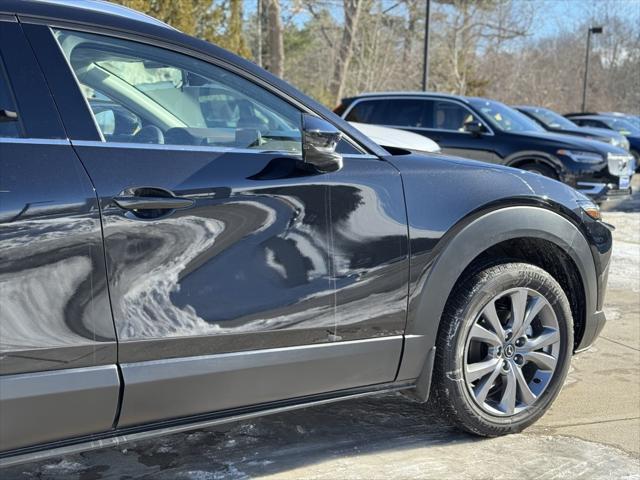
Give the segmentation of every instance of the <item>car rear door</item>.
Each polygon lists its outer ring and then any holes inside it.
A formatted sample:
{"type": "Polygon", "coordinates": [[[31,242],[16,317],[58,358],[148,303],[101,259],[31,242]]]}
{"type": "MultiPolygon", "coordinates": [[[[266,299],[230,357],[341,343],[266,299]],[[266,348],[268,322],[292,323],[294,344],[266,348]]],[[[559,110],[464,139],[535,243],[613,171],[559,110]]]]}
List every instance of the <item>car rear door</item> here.
{"type": "Polygon", "coordinates": [[[24,26],[50,83],[73,144],[96,187],[102,214],[108,279],[125,388],[118,426],[125,427],[165,419],[392,381],[399,362],[406,311],[407,277],[407,233],[401,182],[396,169],[344,142],[346,168],[334,174],[320,174],[299,168],[301,151],[300,106],[265,87],[225,68],[135,37],[122,38],[72,29],[52,29],[36,24],[24,26]]]}
{"type": "Polygon", "coordinates": [[[107,431],[113,428],[118,404],[119,380],[116,363],[116,342],[108,296],[98,202],[91,182],[68,140],[43,76],[15,17],[0,14],[0,453],[40,443],[107,431]]]}

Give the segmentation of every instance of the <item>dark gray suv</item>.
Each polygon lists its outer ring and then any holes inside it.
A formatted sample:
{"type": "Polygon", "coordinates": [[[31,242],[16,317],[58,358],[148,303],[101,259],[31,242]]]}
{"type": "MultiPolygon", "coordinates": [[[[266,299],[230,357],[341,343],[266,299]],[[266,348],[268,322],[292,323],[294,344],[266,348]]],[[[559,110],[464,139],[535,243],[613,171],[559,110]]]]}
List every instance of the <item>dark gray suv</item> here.
{"type": "Polygon", "coordinates": [[[132,11],[101,2],[4,0],[0,7],[0,463],[4,465],[221,423],[254,415],[396,390],[425,402],[432,393],[447,419],[461,428],[486,437],[517,432],[532,424],[547,410],[561,389],[573,353],[591,346],[605,322],[603,306],[612,235],[592,201],[560,182],[516,169],[451,158],[386,151],[314,101],[253,64],[132,11]]]}

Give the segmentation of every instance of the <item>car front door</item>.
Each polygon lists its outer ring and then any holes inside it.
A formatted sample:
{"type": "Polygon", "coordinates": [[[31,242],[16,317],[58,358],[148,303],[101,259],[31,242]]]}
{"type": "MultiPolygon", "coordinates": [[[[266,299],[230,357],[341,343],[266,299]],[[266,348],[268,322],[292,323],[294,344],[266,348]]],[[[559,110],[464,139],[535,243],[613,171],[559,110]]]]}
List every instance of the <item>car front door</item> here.
{"type": "Polygon", "coordinates": [[[424,122],[425,127],[431,130],[431,138],[439,144],[443,152],[447,154],[460,156],[477,160],[496,163],[500,163],[501,157],[497,154],[494,146],[495,140],[493,133],[489,127],[483,122],[467,107],[459,102],[446,99],[434,99],[429,100],[426,104],[426,112],[424,122]],[[481,122],[485,127],[485,133],[476,134],[466,131],[464,125],[469,122],[481,122]]]}
{"type": "Polygon", "coordinates": [[[97,189],[102,213],[108,279],[125,388],[118,426],[123,427],[159,420],[392,381],[399,362],[406,311],[407,280],[407,233],[400,176],[391,166],[344,141],[345,167],[341,172],[322,174],[301,168],[301,107],[271,90],[224,67],[141,41],[73,30],[52,29],[39,25],[24,25],[51,84],[73,144],[97,189]]]}
{"type": "Polygon", "coordinates": [[[70,144],[39,66],[16,18],[0,15],[0,453],[32,445],[111,430],[116,419],[120,390],[120,384],[116,362],[117,345],[109,303],[98,202],[93,186],[70,144]]]}

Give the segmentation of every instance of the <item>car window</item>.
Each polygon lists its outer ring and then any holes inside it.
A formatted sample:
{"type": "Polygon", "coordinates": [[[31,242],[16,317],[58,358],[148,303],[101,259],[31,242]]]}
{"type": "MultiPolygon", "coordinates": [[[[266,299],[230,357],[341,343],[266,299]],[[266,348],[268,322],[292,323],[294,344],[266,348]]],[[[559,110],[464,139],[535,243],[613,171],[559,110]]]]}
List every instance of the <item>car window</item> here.
{"type": "Polygon", "coordinates": [[[53,31],[79,83],[105,141],[113,142],[208,146],[301,152],[301,112],[289,103],[261,87],[224,69],[188,56],[140,43],[99,35],[63,30],[53,31]]]}
{"type": "Polygon", "coordinates": [[[533,120],[518,111],[499,102],[481,99],[471,99],[470,102],[484,117],[493,127],[506,132],[544,132],[544,129],[533,120]]]}
{"type": "MultiPolygon", "coordinates": [[[[16,112],[16,108],[5,71],[4,66],[0,58],[0,110],[16,112]]],[[[13,138],[20,137],[21,135],[18,121],[9,119],[4,116],[0,116],[0,137],[9,137],[13,138]]]]}
{"type": "Polygon", "coordinates": [[[386,120],[384,124],[388,125],[397,126],[422,128],[426,127],[425,121],[426,113],[426,109],[427,101],[416,99],[394,99],[389,101],[389,107],[386,113],[386,120]]]}
{"type": "Polygon", "coordinates": [[[379,123],[385,121],[385,111],[387,108],[387,100],[377,99],[375,100],[368,100],[360,101],[354,105],[347,115],[345,119],[350,122],[369,123],[379,123]]]}
{"type": "Polygon", "coordinates": [[[346,118],[346,120],[353,122],[404,127],[424,127],[425,107],[425,101],[417,99],[374,99],[370,100],[363,100],[359,102],[351,109],[346,118]]]}
{"type": "Polygon", "coordinates": [[[551,110],[545,109],[533,109],[529,110],[530,114],[541,122],[548,127],[552,128],[563,129],[571,129],[575,128],[576,124],[566,118],[551,110]]]}
{"type": "Polygon", "coordinates": [[[636,134],[640,133],[633,125],[632,123],[624,119],[614,118],[610,117],[603,120],[606,125],[610,128],[626,136],[627,135],[636,134]]]}
{"type": "Polygon", "coordinates": [[[603,128],[609,128],[605,123],[598,121],[587,119],[579,119],[578,121],[580,126],[590,127],[603,128]]]}
{"type": "Polygon", "coordinates": [[[428,128],[463,132],[465,123],[479,120],[470,110],[459,104],[454,102],[438,100],[431,101],[433,106],[427,124],[428,128]]]}

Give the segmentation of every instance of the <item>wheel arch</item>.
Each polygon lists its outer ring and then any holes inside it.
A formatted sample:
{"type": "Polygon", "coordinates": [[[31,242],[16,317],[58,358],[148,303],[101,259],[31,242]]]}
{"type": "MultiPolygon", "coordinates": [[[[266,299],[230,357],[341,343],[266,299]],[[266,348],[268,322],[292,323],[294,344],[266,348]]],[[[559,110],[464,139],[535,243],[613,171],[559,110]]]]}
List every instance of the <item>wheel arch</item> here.
{"type": "Polygon", "coordinates": [[[563,175],[564,168],[561,162],[556,158],[549,154],[537,151],[522,151],[524,152],[519,152],[505,159],[505,164],[511,167],[518,168],[523,165],[530,163],[539,163],[549,167],[555,171],[559,178],[563,175]]]}
{"type": "Polygon", "coordinates": [[[511,206],[491,211],[471,220],[452,236],[417,282],[417,286],[410,294],[405,346],[397,380],[418,378],[415,394],[420,400],[427,400],[436,341],[442,315],[448,300],[457,283],[475,268],[489,265],[492,253],[501,249],[509,258],[549,267],[554,259],[553,253],[563,255],[572,263],[558,266],[556,272],[550,272],[566,288],[580,288],[573,300],[576,311],[571,313],[580,315],[574,322],[583,330],[577,333],[585,336],[587,313],[596,311],[597,287],[597,276],[592,254],[588,242],[575,224],[561,215],[545,208],[532,206],[511,206]],[[532,255],[514,254],[518,248],[544,248],[545,246],[556,251],[535,251],[532,255]],[[531,261],[537,257],[538,261],[531,261]]]}

